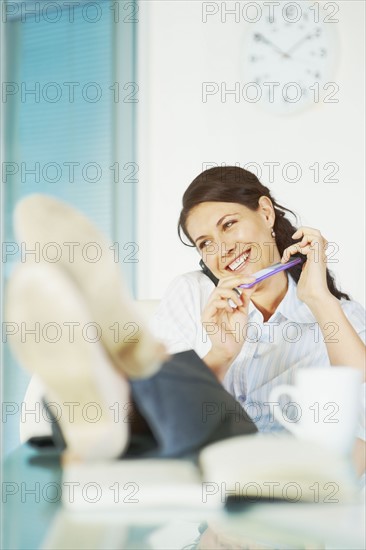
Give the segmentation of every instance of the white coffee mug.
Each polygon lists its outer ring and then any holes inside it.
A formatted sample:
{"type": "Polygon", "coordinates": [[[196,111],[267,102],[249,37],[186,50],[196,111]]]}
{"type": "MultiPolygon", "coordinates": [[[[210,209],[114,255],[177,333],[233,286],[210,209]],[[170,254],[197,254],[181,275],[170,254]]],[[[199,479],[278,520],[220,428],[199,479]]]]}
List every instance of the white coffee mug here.
{"type": "Polygon", "coordinates": [[[276,387],[271,391],[270,398],[271,403],[278,402],[281,396],[286,395],[290,397],[290,401],[283,408],[274,406],[274,415],[276,420],[297,437],[313,441],[341,454],[346,455],[351,452],[356,434],[361,398],[361,371],[351,367],[333,366],[331,367],[315,367],[299,369],[295,375],[295,386],[284,384],[276,387]],[[292,417],[287,416],[290,409],[294,413],[292,417]]]}

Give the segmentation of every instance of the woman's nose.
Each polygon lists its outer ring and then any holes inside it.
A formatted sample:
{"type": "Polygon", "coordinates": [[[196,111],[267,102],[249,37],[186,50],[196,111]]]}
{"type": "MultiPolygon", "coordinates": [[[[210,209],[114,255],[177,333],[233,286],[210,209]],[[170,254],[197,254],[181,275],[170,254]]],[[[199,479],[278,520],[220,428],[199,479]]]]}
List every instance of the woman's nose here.
{"type": "Polygon", "coordinates": [[[236,243],[234,242],[223,241],[220,244],[220,253],[221,261],[225,262],[229,259],[233,259],[235,257],[236,251],[236,243]]]}

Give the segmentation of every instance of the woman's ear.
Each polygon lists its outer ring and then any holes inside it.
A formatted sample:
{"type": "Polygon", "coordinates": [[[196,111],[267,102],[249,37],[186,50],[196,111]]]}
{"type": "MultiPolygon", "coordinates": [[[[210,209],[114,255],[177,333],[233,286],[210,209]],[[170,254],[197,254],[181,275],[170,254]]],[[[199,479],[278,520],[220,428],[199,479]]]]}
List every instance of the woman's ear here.
{"type": "Polygon", "coordinates": [[[266,196],[261,196],[258,201],[258,209],[259,213],[263,215],[268,226],[272,228],[274,224],[275,220],[275,215],[274,208],[272,202],[270,198],[266,196]]]}

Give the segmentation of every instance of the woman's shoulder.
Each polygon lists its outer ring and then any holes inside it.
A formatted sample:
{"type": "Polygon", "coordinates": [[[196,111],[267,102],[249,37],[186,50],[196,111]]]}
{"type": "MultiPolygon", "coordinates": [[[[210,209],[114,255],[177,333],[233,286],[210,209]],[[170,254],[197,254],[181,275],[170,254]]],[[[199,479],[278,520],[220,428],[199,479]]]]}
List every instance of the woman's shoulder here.
{"type": "Polygon", "coordinates": [[[171,291],[175,291],[179,289],[188,289],[202,291],[206,291],[207,288],[210,292],[214,287],[213,282],[200,270],[194,270],[196,271],[187,272],[183,274],[178,275],[171,281],[167,288],[167,292],[171,291]]]}
{"type": "Polygon", "coordinates": [[[162,308],[167,307],[169,308],[179,306],[179,309],[184,308],[193,309],[199,316],[211,293],[215,287],[212,281],[200,270],[195,271],[187,272],[176,277],[171,281],[163,295],[161,302],[162,308]]]}

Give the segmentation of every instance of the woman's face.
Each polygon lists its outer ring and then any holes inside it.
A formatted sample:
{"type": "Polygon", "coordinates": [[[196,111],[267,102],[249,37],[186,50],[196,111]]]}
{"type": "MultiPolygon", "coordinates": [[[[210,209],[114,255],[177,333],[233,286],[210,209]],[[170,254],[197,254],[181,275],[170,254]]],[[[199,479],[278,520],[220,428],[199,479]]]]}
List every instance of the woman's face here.
{"type": "Polygon", "coordinates": [[[280,256],[274,240],[271,234],[275,219],[274,209],[270,199],[264,196],[259,199],[258,209],[254,211],[240,204],[221,202],[205,202],[198,205],[191,210],[187,220],[187,230],[202,257],[203,261],[216,277],[220,279],[235,274],[242,273],[246,275],[250,275],[280,260],[280,256]]]}

